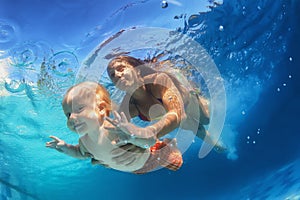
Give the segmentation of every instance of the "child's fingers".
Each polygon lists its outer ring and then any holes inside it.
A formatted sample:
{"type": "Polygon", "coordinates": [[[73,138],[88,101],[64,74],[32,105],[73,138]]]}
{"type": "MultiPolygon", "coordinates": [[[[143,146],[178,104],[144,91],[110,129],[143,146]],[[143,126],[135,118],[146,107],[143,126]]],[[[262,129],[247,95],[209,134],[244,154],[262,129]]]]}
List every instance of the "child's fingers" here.
{"type": "Polygon", "coordinates": [[[49,138],[51,138],[58,142],[61,140],[57,137],[55,136],[49,136],[49,138]]]}
{"type": "Polygon", "coordinates": [[[127,117],[126,116],[124,112],[121,112],[120,114],[121,118],[121,122],[124,123],[128,123],[127,117]]]}
{"type": "Polygon", "coordinates": [[[51,141],[46,143],[48,145],[52,145],[58,143],[55,141],[51,141]]]}
{"type": "Polygon", "coordinates": [[[120,134],[124,135],[123,131],[119,129],[117,129],[114,127],[103,127],[111,134],[118,135],[122,135],[120,134]]]}
{"type": "Polygon", "coordinates": [[[114,124],[111,124],[114,126],[104,126],[104,129],[111,131],[116,131],[117,128],[116,128],[114,124]]]}
{"type": "Polygon", "coordinates": [[[105,117],[106,120],[115,127],[118,127],[118,123],[114,120],[108,117],[105,117]]]}
{"type": "Polygon", "coordinates": [[[53,148],[57,145],[57,141],[51,141],[46,143],[46,147],[50,147],[53,148]]]}
{"type": "Polygon", "coordinates": [[[52,147],[52,145],[51,144],[47,142],[46,145],[46,147],[52,147]]]}
{"type": "Polygon", "coordinates": [[[113,111],[113,114],[115,118],[115,120],[119,121],[117,122],[121,121],[121,117],[117,111],[113,111]]]}

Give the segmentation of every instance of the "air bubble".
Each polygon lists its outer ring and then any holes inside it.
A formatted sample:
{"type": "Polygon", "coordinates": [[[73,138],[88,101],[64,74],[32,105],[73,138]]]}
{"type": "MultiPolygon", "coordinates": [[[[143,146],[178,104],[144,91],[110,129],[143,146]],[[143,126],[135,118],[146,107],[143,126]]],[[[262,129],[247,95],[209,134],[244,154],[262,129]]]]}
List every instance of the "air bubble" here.
{"type": "Polygon", "coordinates": [[[1,26],[0,29],[0,42],[3,43],[4,43],[10,40],[10,36],[11,37],[9,32],[13,32],[13,31],[12,27],[8,26],[4,27],[6,26],[1,26]]]}
{"type": "Polygon", "coordinates": [[[291,57],[289,57],[289,61],[292,61],[294,59],[291,57]]]}
{"type": "Polygon", "coordinates": [[[168,6],[168,2],[166,1],[162,1],[161,4],[162,9],[163,8],[167,8],[168,6]]]}
{"type": "Polygon", "coordinates": [[[200,15],[196,14],[194,14],[190,16],[188,20],[188,25],[190,28],[194,28],[200,25],[201,21],[200,19],[200,15]]]}
{"type": "Polygon", "coordinates": [[[76,56],[71,52],[66,51],[62,51],[62,52],[55,53],[50,59],[50,67],[53,73],[61,77],[65,77],[70,75],[74,75],[74,74],[77,70],[79,66],[79,64],[76,56]]]}
{"type": "Polygon", "coordinates": [[[224,28],[221,24],[219,27],[219,31],[223,31],[224,29],[224,28]]]}
{"type": "Polygon", "coordinates": [[[25,42],[21,44],[18,44],[17,46],[10,50],[10,55],[12,55],[11,64],[17,67],[28,67],[36,61],[38,56],[38,47],[33,43],[29,41],[30,42],[25,42]]]}
{"type": "Polygon", "coordinates": [[[9,23],[5,21],[0,20],[0,39],[1,49],[7,49],[12,46],[13,46],[16,41],[17,37],[16,36],[16,30],[13,24],[9,23]]]}
{"type": "Polygon", "coordinates": [[[25,79],[21,74],[17,73],[13,73],[9,75],[10,76],[6,78],[5,81],[4,85],[6,90],[12,93],[19,93],[25,90],[26,85],[25,80],[25,79]]]}

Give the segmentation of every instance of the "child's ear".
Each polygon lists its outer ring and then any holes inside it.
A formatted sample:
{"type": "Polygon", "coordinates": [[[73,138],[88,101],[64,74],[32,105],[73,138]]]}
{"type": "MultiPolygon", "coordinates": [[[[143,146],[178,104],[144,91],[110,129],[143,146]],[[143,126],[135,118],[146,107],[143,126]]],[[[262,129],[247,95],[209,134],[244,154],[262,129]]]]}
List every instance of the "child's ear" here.
{"type": "Polygon", "coordinates": [[[107,107],[105,102],[104,101],[100,101],[98,105],[99,113],[99,115],[104,116],[106,116],[106,111],[107,107]]]}

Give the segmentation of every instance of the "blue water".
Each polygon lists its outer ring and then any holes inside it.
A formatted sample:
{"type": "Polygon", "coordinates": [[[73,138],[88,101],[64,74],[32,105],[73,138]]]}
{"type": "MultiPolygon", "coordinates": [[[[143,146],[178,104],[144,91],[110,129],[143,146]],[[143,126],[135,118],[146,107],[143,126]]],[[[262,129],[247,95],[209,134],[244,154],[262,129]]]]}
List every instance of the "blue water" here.
{"type": "MultiPolygon", "coordinates": [[[[298,125],[300,121],[300,88],[299,65],[300,30],[298,26],[300,19],[300,0],[261,0],[257,1],[237,0],[212,1],[200,0],[176,0],[168,1],[168,7],[162,9],[160,0],[128,1],[113,2],[106,0],[74,1],[0,0],[0,169],[0,199],[106,199],[110,200],[125,199],[259,199],[300,199],[300,129],[298,125]],[[198,157],[202,142],[196,138],[183,154],[184,165],[178,172],[171,172],[164,169],[140,176],[89,165],[89,161],[76,160],[45,148],[45,143],[50,135],[56,135],[69,142],[76,143],[78,138],[66,128],[65,119],[60,104],[62,95],[66,89],[76,81],[76,75],[84,61],[99,44],[119,31],[131,27],[153,27],[174,30],[191,38],[205,49],[213,60],[223,79],[226,95],[226,117],[221,137],[231,150],[228,154],[218,154],[213,151],[203,158],[198,157]],[[47,64],[44,71],[39,68],[44,60],[47,64]],[[53,63],[58,63],[60,67],[52,70],[53,63]]],[[[139,41],[142,50],[144,41],[139,41]]]]}

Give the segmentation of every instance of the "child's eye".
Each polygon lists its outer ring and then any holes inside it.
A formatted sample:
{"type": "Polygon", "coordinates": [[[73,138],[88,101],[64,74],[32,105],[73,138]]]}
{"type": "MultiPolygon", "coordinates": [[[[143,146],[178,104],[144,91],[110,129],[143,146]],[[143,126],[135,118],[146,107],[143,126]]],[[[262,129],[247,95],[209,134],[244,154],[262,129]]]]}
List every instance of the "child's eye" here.
{"type": "Polygon", "coordinates": [[[82,106],[78,108],[78,112],[79,112],[83,111],[84,107],[85,106],[82,106]]]}

